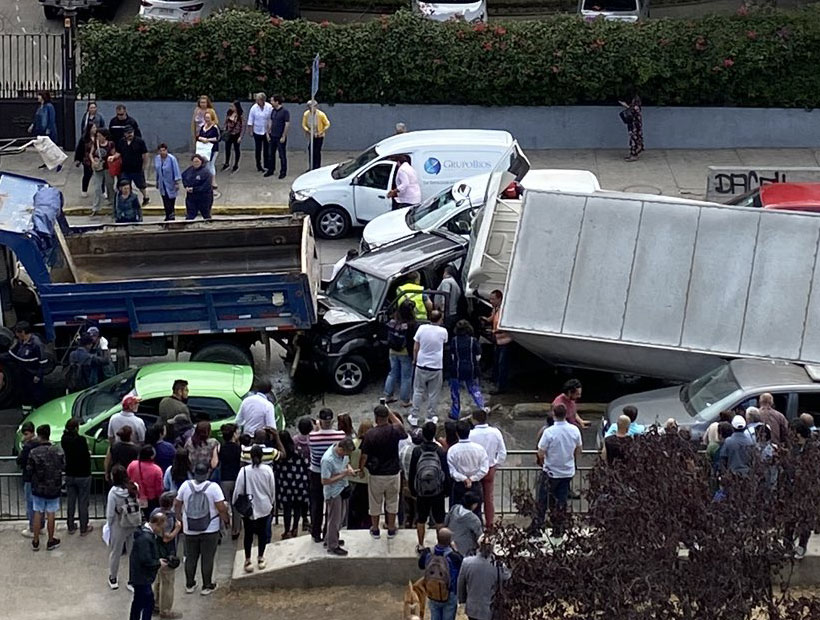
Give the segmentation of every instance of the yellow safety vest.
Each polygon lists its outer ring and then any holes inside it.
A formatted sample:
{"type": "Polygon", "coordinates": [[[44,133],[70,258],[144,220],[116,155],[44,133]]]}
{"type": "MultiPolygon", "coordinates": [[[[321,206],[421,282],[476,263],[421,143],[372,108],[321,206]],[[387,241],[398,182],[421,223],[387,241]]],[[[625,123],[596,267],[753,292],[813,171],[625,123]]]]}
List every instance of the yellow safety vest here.
{"type": "Polygon", "coordinates": [[[407,283],[397,287],[398,298],[397,296],[397,307],[401,305],[407,299],[411,300],[415,306],[415,318],[418,320],[427,320],[427,311],[422,294],[423,288],[420,284],[407,283]]]}

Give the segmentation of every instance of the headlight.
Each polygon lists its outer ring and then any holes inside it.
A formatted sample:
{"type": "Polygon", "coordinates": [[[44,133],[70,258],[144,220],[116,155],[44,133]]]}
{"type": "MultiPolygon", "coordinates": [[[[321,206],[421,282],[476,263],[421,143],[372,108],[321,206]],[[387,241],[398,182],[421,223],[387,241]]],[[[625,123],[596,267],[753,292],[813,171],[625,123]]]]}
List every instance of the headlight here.
{"type": "Polygon", "coordinates": [[[316,191],[315,189],[306,189],[304,190],[300,190],[294,191],[294,198],[298,201],[304,201],[311,197],[316,191]]]}

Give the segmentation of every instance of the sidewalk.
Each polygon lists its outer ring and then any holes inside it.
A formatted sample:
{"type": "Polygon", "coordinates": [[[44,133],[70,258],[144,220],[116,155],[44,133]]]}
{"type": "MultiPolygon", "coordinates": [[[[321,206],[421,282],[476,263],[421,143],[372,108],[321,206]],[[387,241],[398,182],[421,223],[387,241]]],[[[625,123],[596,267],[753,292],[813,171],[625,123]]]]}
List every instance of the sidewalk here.
{"type": "MultiPolygon", "coordinates": [[[[687,150],[649,150],[636,162],[624,162],[625,150],[532,150],[526,152],[533,168],[577,168],[590,170],[598,176],[601,186],[605,189],[697,198],[705,196],[707,165],[736,166],[820,166],[820,149],[728,149],[707,151],[687,150]]],[[[294,151],[289,154],[290,175],[281,181],[276,176],[265,178],[255,170],[252,153],[243,152],[240,171],[234,173],[218,171],[222,161],[217,161],[217,180],[219,188],[214,203],[214,214],[271,214],[287,212],[288,197],[292,181],[305,170],[302,151],[294,151]]],[[[61,173],[38,169],[39,157],[34,152],[21,155],[2,157],[0,169],[42,178],[63,191],[69,214],[76,207],[91,207],[92,197],[84,198],[80,196],[82,169],[74,167],[71,154],[61,173]]],[[[341,161],[358,154],[346,151],[323,152],[323,159],[327,164],[341,161]]],[[[161,201],[156,189],[150,188],[151,209],[146,215],[161,214],[161,201]]],[[[184,213],[184,199],[178,199],[178,213],[184,213]]],[[[187,166],[187,157],[179,155],[181,169],[187,166]]],[[[149,187],[155,177],[151,164],[148,177],[149,187]]],[[[74,214],[87,214],[83,210],[74,214]]]]}

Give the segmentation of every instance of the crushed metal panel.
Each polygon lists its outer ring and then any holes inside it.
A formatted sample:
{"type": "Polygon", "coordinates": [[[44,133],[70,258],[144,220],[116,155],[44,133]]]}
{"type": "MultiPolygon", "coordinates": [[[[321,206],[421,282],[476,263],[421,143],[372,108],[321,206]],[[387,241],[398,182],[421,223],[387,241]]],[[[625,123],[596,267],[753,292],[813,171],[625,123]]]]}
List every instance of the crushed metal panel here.
{"type": "Polygon", "coordinates": [[[527,229],[528,235],[518,234],[513,252],[502,313],[502,325],[529,330],[552,332],[560,332],[575,254],[586,199],[582,196],[533,193],[527,194],[526,203],[519,225],[519,230],[527,229]]]}
{"type": "Polygon", "coordinates": [[[743,212],[737,209],[701,208],[690,286],[688,296],[681,342],[682,347],[700,350],[739,354],[742,329],[758,225],[759,213],[754,210],[743,212]]]}
{"type": "Polygon", "coordinates": [[[741,345],[743,354],[792,359],[799,359],[806,311],[808,303],[820,227],[820,217],[795,217],[782,213],[761,213],[760,225],[741,345]]]}
{"type": "Polygon", "coordinates": [[[682,209],[670,204],[645,202],[641,222],[629,289],[622,337],[624,341],[674,346],[679,345],[695,242],[699,208],[682,209]]]}
{"type": "Polygon", "coordinates": [[[591,196],[588,200],[581,231],[562,333],[613,339],[618,339],[622,330],[625,308],[642,204],[639,200],[615,199],[611,197],[591,196]]]}

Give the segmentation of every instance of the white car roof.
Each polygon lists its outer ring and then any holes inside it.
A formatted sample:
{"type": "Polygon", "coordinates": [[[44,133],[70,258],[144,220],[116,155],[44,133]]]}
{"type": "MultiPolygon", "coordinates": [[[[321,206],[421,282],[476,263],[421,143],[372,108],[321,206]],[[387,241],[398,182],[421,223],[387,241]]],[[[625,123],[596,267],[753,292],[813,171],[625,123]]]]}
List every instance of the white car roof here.
{"type": "Polygon", "coordinates": [[[601,190],[597,177],[591,171],[583,170],[537,169],[530,169],[522,179],[521,184],[525,190],[534,191],[566,191],[584,193],[591,193],[601,190]]]}
{"type": "Polygon", "coordinates": [[[429,130],[415,131],[388,137],[377,143],[376,150],[381,155],[388,155],[406,152],[420,147],[465,146],[495,146],[506,149],[513,143],[513,137],[509,132],[494,130],[457,129],[449,129],[445,130],[429,130]]]}

